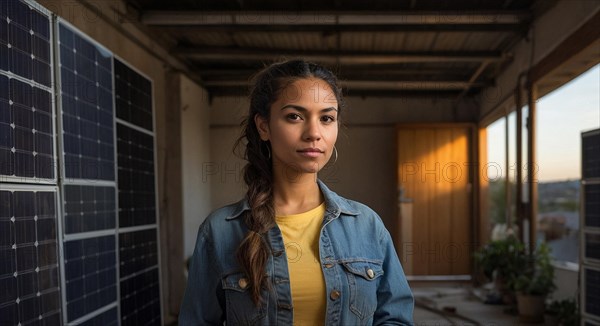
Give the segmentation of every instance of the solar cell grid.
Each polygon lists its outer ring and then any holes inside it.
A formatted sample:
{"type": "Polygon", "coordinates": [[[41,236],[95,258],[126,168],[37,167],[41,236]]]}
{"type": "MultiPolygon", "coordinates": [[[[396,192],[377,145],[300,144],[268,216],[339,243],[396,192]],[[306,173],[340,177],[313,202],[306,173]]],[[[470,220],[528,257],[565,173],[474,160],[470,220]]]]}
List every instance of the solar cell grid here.
{"type": "Polygon", "coordinates": [[[133,274],[158,265],[158,256],[156,234],[156,229],[152,227],[152,229],[134,232],[121,233],[119,236],[119,247],[120,275],[123,277],[133,274]]]}
{"type": "Polygon", "coordinates": [[[56,192],[49,191],[2,190],[0,194],[0,228],[2,235],[0,242],[0,290],[0,325],[10,325],[25,324],[42,321],[49,325],[60,323],[60,292],[58,272],[58,255],[56,225],[56,192]]]}
{"type": "Polygon", "coordinates": [[[113,235],[65,242],[65,268],[67,311],[67,318],[69,322],[92,312],[117,300],[116,269],[115,237],[113,235]]]}
{"type": "Polygon", "coordinates": [[[64,24],[59,24],[60,60],[60,83],[62,110],[63,140],[63,146],[65,154],[65,175],[70,178],[87,179],[115,180],[114,165],[114,139],[113,114],[112,73],[111,54],[72,30],[64,24]]]}
{"type": "Polygon", "coordinates": [[[10,72],[29,80],[36,82],[48,87],[51,87],[51,64],[50,29],[48,17],[23,2],[12,0],[2,2],[0,26],[0,70],[10,72]]]}
{"type": "Polygon", "coordinates": [[[116,114],[118,118],[148,130],[153,131],[152,103],[152,85],[149,80],[118,60],[115,60],[115,82],[116,114]]]}
{"type": "Polygon", "coordinates": [[[67,185],[64,188],[65,204],[64,214],[65,224],[65,233],[67,234],[93,231],[111,229],[115,229],[116,210],[115,191],[114,187],[67,185]]]}
{"type": "Polygon", "coordinates": [[[17,79],[0,74],[0,171],[2,175],[35,178],[53,179],[55,175],[52,114],[51,93],[47,91],[17,79]]]}
{"type": "Polygon", "coordinates": [[[159,279],[158,269],[154,269],[127,279],[121,282],[121,317],[122,325],[160,325],[161,321],[160,306],[159,279]]]}
{"type": "Polygon", "coordinates": [[[153,137],[149,135],[121,124],[117,124],[117,141],[119,181],[118,185],[119,191],[119,227],[127,227],[141,225],[154,224],[156,220],[154,157],[153,137]]]}

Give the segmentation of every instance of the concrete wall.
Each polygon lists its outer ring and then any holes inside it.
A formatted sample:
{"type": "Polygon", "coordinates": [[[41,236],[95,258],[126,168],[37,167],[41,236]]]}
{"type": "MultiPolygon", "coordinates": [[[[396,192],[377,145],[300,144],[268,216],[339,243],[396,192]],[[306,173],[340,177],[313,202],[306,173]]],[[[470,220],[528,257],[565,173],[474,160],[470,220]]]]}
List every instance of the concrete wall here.
{"type": "Polygon", "coordinates": [[[211,203],[210,184],[203,179],[203,168],[207,162],[210,162],[209,121],[208,94],[205,90],[184,76],[180,75],[181,144],[181,151],[182,161],[181,171],[182,177],[183,215],[184,257],[192,256],[199,226],[209,212],[211,203]]]}
{"type": "MultiPolygon", "coordinates": [[[[342,126],[339,133],[337,146],[339,157],[335,164],[326,166],[321,172],[319,177],[332,189],[341,195],[367,204],[380,214],[392,233],[396,227],[396,156],[396,123],[432,123],[462,121],[474,121],[477,112],[470,106],[464,105],[455,112],[453,99],[420,99],[414,98],[352,97],[346,98],[347,108],[342,114],[342,126]]],[[[215,165],[207,176],[211,180],[212,210],[240,199],[246,190],[240,170],[245,163],[232,153],[233,143],[240,133],[239,123],[248,112],[248,99],[241,97],[215,97],[211,104],[211,162],[215,165]]]]}
{"type": "MultiPolygon", "coordinates": [[[[521,40],[512,51],[514,59],[497,78],[495,86],[483,90],[479,99],[481,104],[480,119],[490,115],[496,117],[500,115],[491,114],[491,110],[501,111],[514,109],[514,103],[513,92],[517,85],[517,79],[520,74],[527,71],[556,48],[562,42],[600,10],[600,2],[588,0],[557,0],[557,4],[546,12],[533,23],[528,35],[528,39],[521,40]]],[[[489,124],[495,120],[485,119],[484,124],[489,124]]],[[[526,97],[522,100],[526,102],[526,97]]]]}

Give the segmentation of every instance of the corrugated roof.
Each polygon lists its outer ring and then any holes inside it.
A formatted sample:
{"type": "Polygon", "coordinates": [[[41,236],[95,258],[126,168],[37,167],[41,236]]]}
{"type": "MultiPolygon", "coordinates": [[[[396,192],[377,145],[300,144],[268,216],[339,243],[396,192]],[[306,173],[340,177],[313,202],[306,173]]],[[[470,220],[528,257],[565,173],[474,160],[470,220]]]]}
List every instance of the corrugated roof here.
{"type": "MultiPolygon", "coordinates": [[[[299,56],[331,66],[354,85],[371,89],[367,81],[383,86],[390,95],[404,92],[403,85],[419,82],[424,85],[419,91],[440,91],[440,85],[445,85],[458,94],[464,92],[455,89],[454,83],[468,83],[468,91],[473,94],[489,83],[505,62],[511,58],[509,47],[521,38],[532,18],[532,8],[536,2],[549,0],[467,0],[439,1],[435,0],[367,1],[328,1],[318,0],[281,2],[270,0],[264,1],[228,0],[210,1],[172,0],[167,2],[155,0],[126,0],[131,6],[137,9],[142,21],[156,33],[167,34],[178,43],[172,52],[184,58],[204,81],[210,92],[219,93],[234,88],[246,88],[250,75],[265,64],[281,58],[299,56]],[[434,81],[449,82],[435,86],[434,81]]],[[[361,89],[356,88],[349,92],[361,93],[361,89]]]]}

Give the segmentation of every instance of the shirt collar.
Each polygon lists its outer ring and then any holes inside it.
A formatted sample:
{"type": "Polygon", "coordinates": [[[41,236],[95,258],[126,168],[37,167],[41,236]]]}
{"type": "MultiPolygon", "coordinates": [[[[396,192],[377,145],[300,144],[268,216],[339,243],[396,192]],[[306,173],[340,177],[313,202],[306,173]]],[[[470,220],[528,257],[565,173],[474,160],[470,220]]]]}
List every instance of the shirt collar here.
{"type": "MultiPolygon", "coordinates": [[[[326,211],[331,214],[336,218],[342,213],[346,215],[357,215],[359,214],[350,204],[347,200],[328,188],[320,179],[317,179],[317,182],[322,193],[325,199],[326,211]]],[[[247,198],[244,198],[234,205],[233,213],[230,216],[226,217],[226,220],[230,220],[235,219],[241,215],[245,211],[250,209],[250,207],[247,198]]]]}

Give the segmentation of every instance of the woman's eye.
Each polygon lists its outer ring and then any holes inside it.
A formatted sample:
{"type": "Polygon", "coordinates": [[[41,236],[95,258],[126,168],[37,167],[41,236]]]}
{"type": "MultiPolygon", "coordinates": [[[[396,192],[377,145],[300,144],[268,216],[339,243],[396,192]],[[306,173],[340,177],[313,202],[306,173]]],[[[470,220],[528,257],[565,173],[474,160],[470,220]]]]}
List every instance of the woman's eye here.
{"type": "Polygon", "coordinates": [[[296,121],[302,118],[297,114],[288,114],[287,117],[288,119],[296,121]]]}
{"type": "Polygon", "coordinates": [[[330,123],[335,121],[335,118],[332,116],[324,116],[320,119],[325,122],[330,123]]]}

